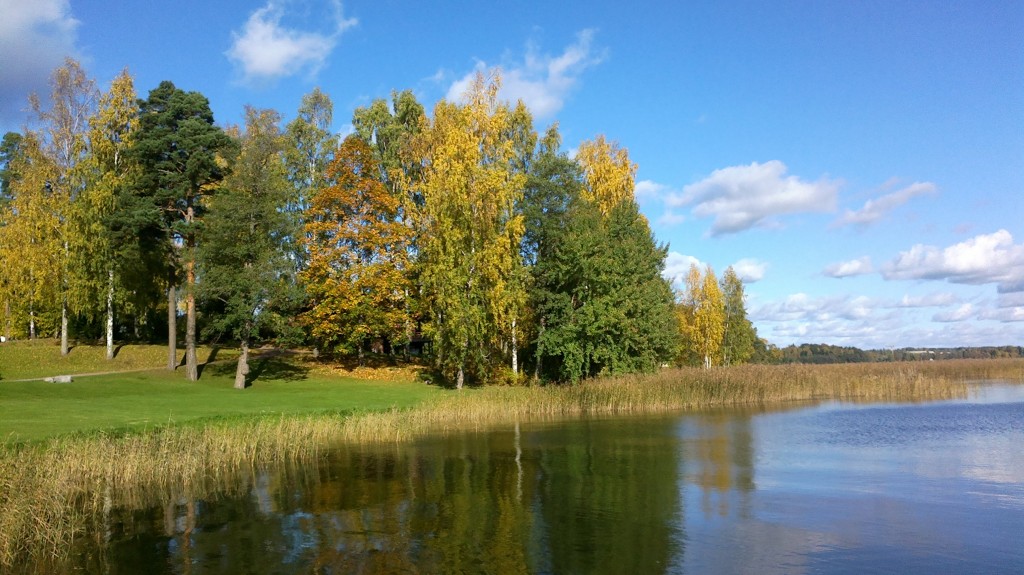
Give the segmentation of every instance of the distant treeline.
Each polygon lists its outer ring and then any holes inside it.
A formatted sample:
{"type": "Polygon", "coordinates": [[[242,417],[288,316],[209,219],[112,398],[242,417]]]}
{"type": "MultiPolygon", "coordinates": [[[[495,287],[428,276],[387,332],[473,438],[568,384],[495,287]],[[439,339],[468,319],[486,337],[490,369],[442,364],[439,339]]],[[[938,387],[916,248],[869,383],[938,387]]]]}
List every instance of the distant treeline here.
{"type": "Polygon", "coordinates": [[[791,363],[814,364],[851,363],[961,359],[1016,358],[1024,357],[1024,347],[1016,346],[997,346],[941,348],[909,348],[864,350],[856,347],[838,346],[823,344],[800,344],[769,350],[765,350],[755,356],[754,361],[765,363],[791,363]]]}

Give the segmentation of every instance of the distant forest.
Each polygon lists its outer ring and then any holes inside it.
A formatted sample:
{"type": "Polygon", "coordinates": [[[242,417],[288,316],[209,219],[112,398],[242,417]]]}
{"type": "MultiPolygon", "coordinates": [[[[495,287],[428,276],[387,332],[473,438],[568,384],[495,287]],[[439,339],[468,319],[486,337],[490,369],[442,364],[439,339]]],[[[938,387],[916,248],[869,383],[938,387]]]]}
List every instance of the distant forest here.
{"type": "Polygon", "coordinates": [[[816,364],[939,360],[956,359],[984,359],[1024,357],[1024,347],[1016,346],[999,346],[940,348],[911,348],[863,350],[855,347],[848,347],[823,344],[799,344],[776,349],[760,350],[752,360],[763,363],[791,363],[816,364]]]}

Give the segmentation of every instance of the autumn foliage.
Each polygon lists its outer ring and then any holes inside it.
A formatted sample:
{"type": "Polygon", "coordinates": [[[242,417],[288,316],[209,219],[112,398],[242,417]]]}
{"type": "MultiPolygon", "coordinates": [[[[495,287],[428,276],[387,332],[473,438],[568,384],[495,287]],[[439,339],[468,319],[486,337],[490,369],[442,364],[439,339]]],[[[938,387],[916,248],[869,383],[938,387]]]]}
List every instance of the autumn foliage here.
{"type": "Polygon", "coordinates": [[[662,273],[667,246],[658,244],[634,197],[636,166],[625,148],[602,135],[580,143],[574,157],[563,151],[556,123],[539,138],[526,105],[500,99],[501,75],[479,73],[460,98],[439,100],[429,115],[409,90],[354,110],[353,134],[339,142],[331,131],[334,104],[318,89],[304,97],[294,119],[283,126],[278,111],[247,109],[245,127],[218,127],[206,98],[165,81],[139,100],[127,70],[101,95],[77,62],[69,61],[55,72],[49,108],[32,98],[38,128],[5,135],[0,152],[0,299],[5,337],[105,337],[111,358],[116,340],[168,339],[168,369],[178,369],[177,341],[184,330],[187,378],[200,377],[194,350],[198,339],[222,338],[237,342],[241,351],[235,385],[243,389],[252,383],[246,360],[250,344],[302,345],[359,363],[419,356],[433,367],[432,377],[455,385],[539,381],[575,382],[588,377],[654,371],[673,358],[695,358],[706,366],[744,361],[750,354],[751,335],[743,306],[742,284],[730,271],[720,287],[709,268],[703,277],[696,269],[678,305],[662,273]]]}
{"type": "Polygon", "coordinates": [[[305,227],[305,245],[308,251],[308,265],[299,275],[306,286],[310,307],[301,317],[314,339],[328,349],[348,353],[361,354],[371,340],[403,345],[409,338],[410,313],[407,305],[409,254],[412,229],[398,219],[400,199],[388,191],[380,180],[378,164],[369,145],[359,137],[349,136],[341,145],[327,168],[328,186],[312,197],[305,227]]]}

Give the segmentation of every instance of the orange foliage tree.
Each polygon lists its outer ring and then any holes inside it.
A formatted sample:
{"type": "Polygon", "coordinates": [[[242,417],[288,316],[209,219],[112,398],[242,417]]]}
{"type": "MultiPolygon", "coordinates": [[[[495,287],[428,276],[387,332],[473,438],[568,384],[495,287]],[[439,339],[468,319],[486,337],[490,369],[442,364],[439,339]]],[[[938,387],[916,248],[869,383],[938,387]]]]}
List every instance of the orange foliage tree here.
{"type": "Polygon", "coordinates": [[[309,261],[301,275],[312,307],[301,317],[315,341],[326,350],[361,355],[374,340],[393,345],[403,343],[407,336],[408,313],[405,300],[408,289],[409,250],[413,231],[399,219],[401,199],[388,191],[379,178],[379,167],[370,146],[357,136],[349,136],[341,145],[327,169],[328,185],[311,198],[305,226],[305,239],[309,261]]]}

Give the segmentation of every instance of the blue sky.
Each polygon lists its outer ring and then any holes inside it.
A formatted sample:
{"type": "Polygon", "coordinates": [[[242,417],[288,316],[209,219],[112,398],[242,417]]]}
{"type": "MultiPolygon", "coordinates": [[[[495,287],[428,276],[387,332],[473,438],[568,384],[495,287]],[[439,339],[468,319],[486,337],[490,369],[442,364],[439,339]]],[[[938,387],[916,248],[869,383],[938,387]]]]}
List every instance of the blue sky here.
{"type": "Polygon", "coordinates": [[[429,110],[440,97],[453,97],[475,69],[503,68],[505,98],[521,98],[533,109],[538,130],[558,120],[568,150],[601,133],[621,144],[639,166],[637,197],[659,240],[669,245],[666,275],[681,275],[692,261],[711,264],[719,274],[730,264],[747,280],[748,310],[761,336],[778,345],[808,342],[876,348],[914,346],[1023,345],[1024,333],[1024,2],[869,1],[735,2],[402,2],[391,0],[155,1],[0,0],[0,130],[19,130],[26,120],[25,101],[30,90],[45,92],[46,75],[68,55],[79,58],[104,89],[121,69],[128,66],[143,97],[164,78],[209,97],[218,123],[239,123],[244,104],[277,109],[290,120],[303,95],[319,85],[335,102],[335,131],[346,134],[353,109],[396,90],[412,89],[429,110]]]}

